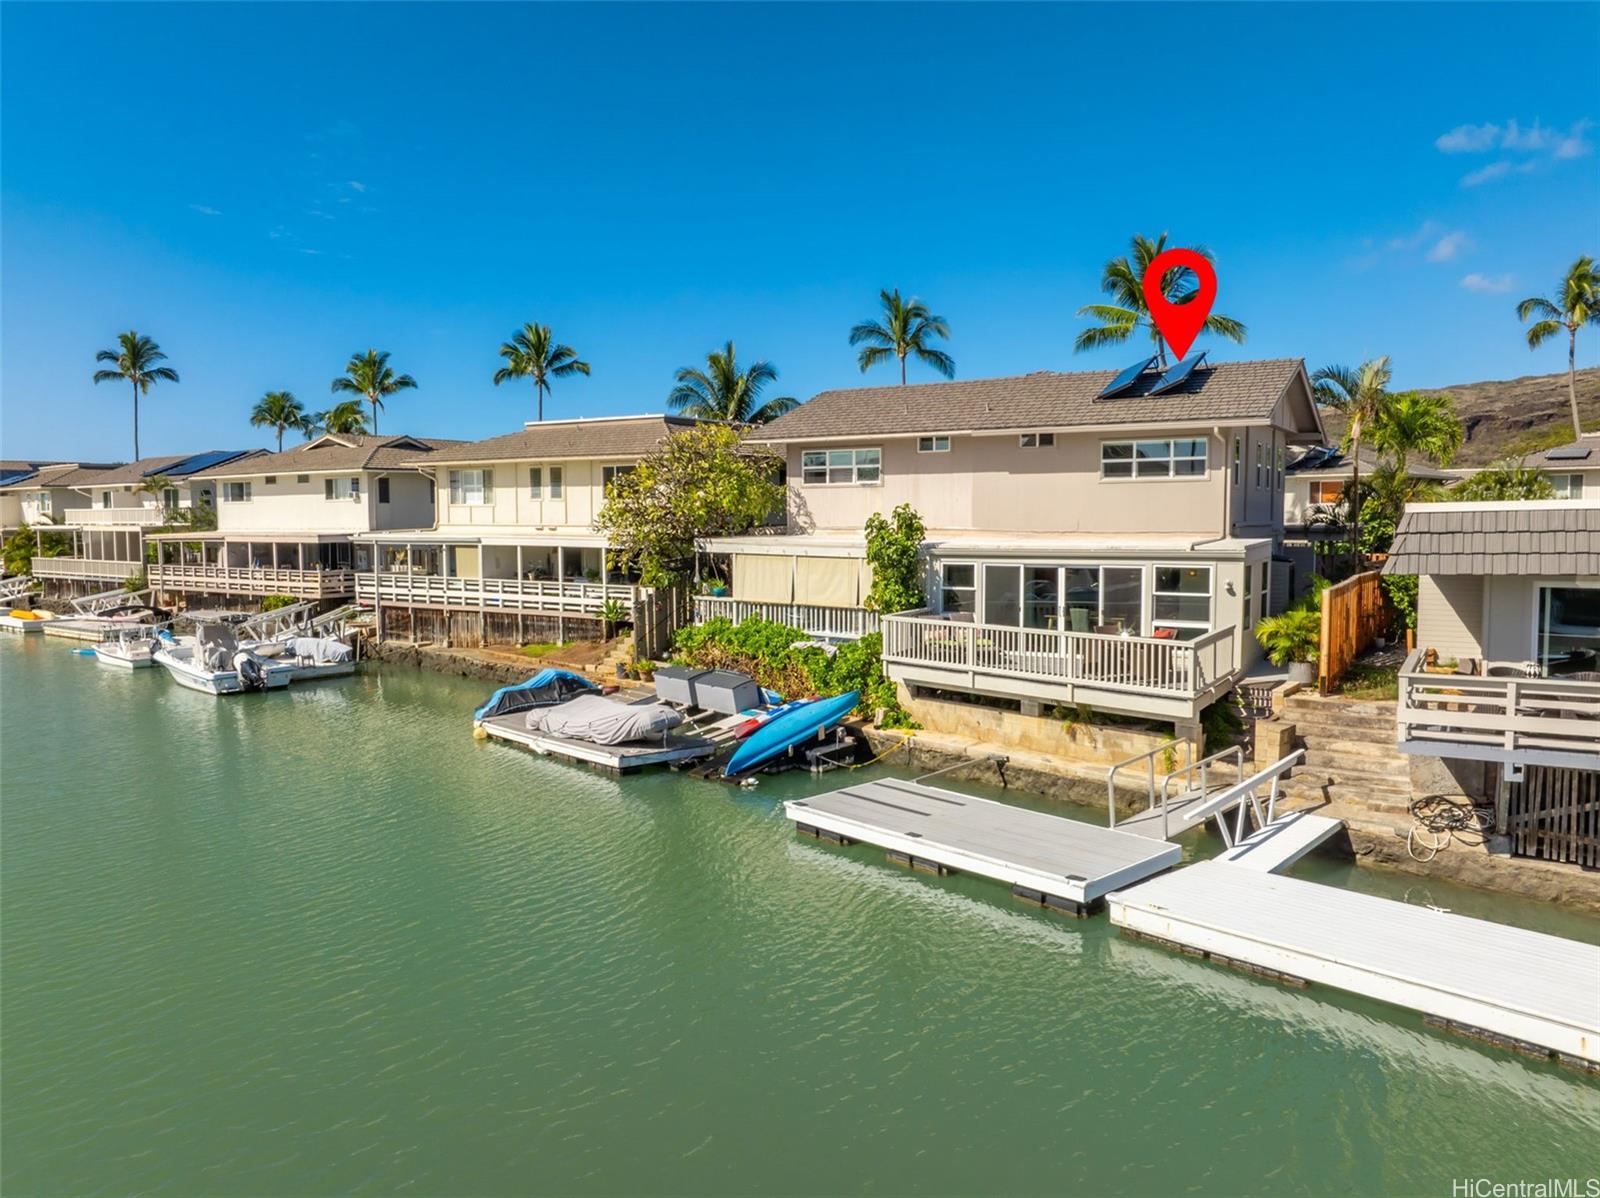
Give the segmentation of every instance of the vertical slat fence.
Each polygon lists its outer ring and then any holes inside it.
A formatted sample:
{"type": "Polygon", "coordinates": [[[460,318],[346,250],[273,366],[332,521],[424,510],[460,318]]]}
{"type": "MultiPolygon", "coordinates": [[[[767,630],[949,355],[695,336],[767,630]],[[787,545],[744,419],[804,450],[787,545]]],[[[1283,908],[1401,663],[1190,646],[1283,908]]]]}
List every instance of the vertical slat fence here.
{"type": "Polygon", "coordinates": [[[1322,694],[1330,693],[1357,657],[1370,645],[1385,622],[1385,602],[1377,571],[1367,571],[1328,587],[1321,593],[1321,623],[1318,682],[1322,694]]]}

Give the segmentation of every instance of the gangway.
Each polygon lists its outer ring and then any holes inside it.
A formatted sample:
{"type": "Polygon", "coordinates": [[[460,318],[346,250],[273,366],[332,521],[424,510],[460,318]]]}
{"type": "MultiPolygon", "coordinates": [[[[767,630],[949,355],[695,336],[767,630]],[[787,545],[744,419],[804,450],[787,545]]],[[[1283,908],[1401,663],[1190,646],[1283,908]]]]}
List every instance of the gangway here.
{"type": "Polygon", "coordinates": [[[149,588],[132,591],[120,587],[71,600],[74,611],[81,616],[96,616],[103,612],[114,608],[136,604],[150,604],[151,592],[149,588]]]}
{"type": "Polygon", "coordinates": [[[29,593],[34,585],[34,581],[31,576],[24,575],[0,580],[0,605],[7,605],[29,593]]]}

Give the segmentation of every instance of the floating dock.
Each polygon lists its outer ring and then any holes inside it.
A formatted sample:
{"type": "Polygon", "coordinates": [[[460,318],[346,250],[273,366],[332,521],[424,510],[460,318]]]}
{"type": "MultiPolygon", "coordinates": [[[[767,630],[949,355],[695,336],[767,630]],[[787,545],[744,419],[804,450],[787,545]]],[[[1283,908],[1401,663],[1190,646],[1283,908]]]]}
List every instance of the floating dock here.
{"type": "Polygon", "coordinates": [[[647,767],[661,765],[682,765],[713,756],[720,745],[709,737],[669,733],[659,739],[604,745],[527,729],[525,713],[485,717],[479,724],[490,738],[519,745],[539,754],[619,773],[631,773],[647,767]]]}
{"type": "Polygon", "coordinates": [[[802,833],[840,844],[863,842],[883,849],[899,864],[935,873],[960,871],[1008,883],[1018,898],[1077,915],[1087,914],[1109,892],[1167,870],[1182,861],[1180,846],[915,782],[879,780],[784,804],[785,813],[802,833]]]}
{"type": "Polygon", "coordinates": [[[1422,1012],[1430,1024],[1527,1054],[1559,1057],[1565,1064],[1600,1073],[1600,947],[1252,869],[1247,854],[1238,861],[1210,860],[1107,896],[1112,924],[1179,950],[1291,984],[1318,983],[1422,1012]]]}

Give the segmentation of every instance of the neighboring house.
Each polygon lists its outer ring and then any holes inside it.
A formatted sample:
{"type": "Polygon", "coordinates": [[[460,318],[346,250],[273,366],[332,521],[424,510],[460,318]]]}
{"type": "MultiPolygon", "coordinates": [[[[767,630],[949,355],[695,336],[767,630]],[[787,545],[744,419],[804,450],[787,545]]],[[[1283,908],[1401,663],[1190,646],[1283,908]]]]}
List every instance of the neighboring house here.
{"type": "Polygon", "coordinates": [[[159,596],[261,598],[272,595],[327,601],[348,600],[354,596],[353,571],[366,566],[352,538],[374,530],[426,526],[434,520],[433,487],[428,474],[411,463],[458,442],[401,435],[388,436],[328,434],[286,451],[225,462],[197,473],[195,483],[215,491],[217,529],[202,534],[175,532],[153,536],[147,577],[159,596]]]}
{"type": "Polygon", "coordinates": [[[1499,765],[1500,779],[1495,789],[1497,832],[1511,835],[1513,850],[1600,866],[1600,688],[1600,497],[1577,500],[1422,504],[1406,508],[1384,569],[1385,574],[1418,576],[1417,647],[1401,669],[1397,709],[1398,748],[1415,756],[1499,765]],[[1537,851],[1560,843],[1561,853],[1537,851]]]}
{"type": "Polygon", "coordinates": [[[1566,500],[1600,498],[1600,431],[1585,433],[1575,441],[1523,456],[1522,465],[1544,472],[1556,490],[1557,497],[1566,500]]]}
{"type": "Polygon", "coordinates": [[[59,597],[105,591],[139,575],[145,566],[147,534],[194,507],[209,508],[214,505],[213,490],[196,476],[223,463],[237,463],[265,453],[261,450],[211,450],[193,454],[157,456],[115,467],[82,467],[54,478],[54,488],[70,490],[74,500],[55,514],[71,539],[71,551],[63,556],[34,558],[33,574],[46,582],[46,593],[59,597]]]}
{"type": "Polygon", "coordinates": [[[635,623],[651,619],[639,606],[649,596],[633,577],[617,570],[594,523],[604,501],[604,486],[676,432],[696,423],[685,418],[646,415],[529,423],[523,430],[481,441],[453,445],[410,463],[431,475],[439,498],[436,524],[406,532],[372,531],[357,542],[371,553],[356,580],[358,601],[377,610],[380,635],[402,634],[458,643],[516,642],[599,634],[608,602],[635,623]]]}
{"type": "Polygon", "coordinates": [[[88,497],[59,481],[81,470],[102,470],[114,468],[112,463],[43,462],[8,460],[0,462],[0,527],[8,538],[21,525],[59,523],[67,510],[90,505],[88,497]]]}
{"type": "Polygon", "coordinates": [[[789,494],[788,525],[777,534],[714,539],[706,547],[731,567],[731,595],[696,597],[697,616],[764,614],[827,636],[857,635],[879,621],[861,608],[870,584],[861,531],[868,516],[909,502],[927,525],[925,609],[881,620],[887,673],[911,692],[1005,701],[1028,713],[1061,704],[1173,720],[1186,728],[1261,655],[1250,629],[1269,609],[1274,545],[1282,530],[1284,474],[1289,444],[1322,440],[1323,431],[1302,361],[1287,359],[1158,371],[1051,373],[964,382],[864,388],[823,393],[751,435],[785,453],[789,494]]]}

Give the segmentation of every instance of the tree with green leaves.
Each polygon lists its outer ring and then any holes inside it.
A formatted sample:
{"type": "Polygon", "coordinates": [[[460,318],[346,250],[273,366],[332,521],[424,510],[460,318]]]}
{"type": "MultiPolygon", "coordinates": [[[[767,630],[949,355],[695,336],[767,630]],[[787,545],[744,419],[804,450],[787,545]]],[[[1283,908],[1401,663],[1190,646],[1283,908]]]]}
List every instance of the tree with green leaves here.
{"type": "Polygon", "coordinates": [[[761,398],[765,388],[776,381],[779,372],[767,361],[758,361],[741,370],[737,362],[734,342],[729,340],[723,350],[708,353],[706,369],[683,366],[675,374],[676,385],[668,396],[668,407],[675,412],[698,419],[727,421],[738,424],[761,424],[773,420],[798,406],[798,401],[790,397],[761,398]]]}
{"type": "MultiPolygon", "coordinates": [[[[1317,403],[1343,414],[1348,421],[1343,444],[1350,454],[1353,471],[1350,491],[1353,496],[1361,493],[1360,452],[1364,435],[1368,429],[1381,424],[1391,398],[1387,388],[1392,375],[1387,355],[1366,362],[1356,369],[1340,366],[1326,366],[1312,375],[1317,403]]],[[[1352,503],[1352,552],[1359,555],[1361,503],[1352,503]]],[[[1353,564],[1359,567],[1359,556],[1353,564]]]]}
{"type": "Polygon", "coordinates": [[[887,614],[915,609],[924,606],[923,582],[923,565],[920,554],[926,531],[923,521],[911,504],[899,504],[887,519],[879,512],[870,513],[865,525],[866,558],[872,569],[872,583],[863,605],[869,610],[887,614]]]}
{"type": "Polygon", "coordinates": [[[508,363],[496,370],[492,380],[496,386],[515,379],[528,378],[532,380],[536,398],[537,419],[542,422],[544,397],[550,392],[550,379],[568,377],[575,374],[587,376],[592,372],[589,363],[580,359],[572,347],[554,342],[550,325],[527,323],[501,346],[498,353],[508,363]]]}
{"type": "Polygon", "coordinates": [[[1519,321],[1525,323],[1536,317],[1525,332],[1530,351],[1563,331],[1568,335],[1569,400],[1575,440],[1582,436],[1582,425],[1576,393],[1576,335],[1586,324],[1600,324],[1600,270],[1591,256],[1585,254],[1575,261],[1559,284],[1556,295],[1550,298],[1535,296],[1521,300],[1516,309],[1519,321]]]}
{"type": "Polygon", "coordinates": [[[269,391],[257,402],[250,416],[250,424],[254,427],[270,427],[276,430],[278,452],[282,452],[284,432],[292,430],[308,433],[313,426],[313,419],[298,399],[290,391],[269,391]]]}
{"type": "Polygon", "coordinates": [[[1449,490],[1447,498],[1452,501],[1491,501],[1552,499],[1556,497],[1555,488],[1546,476],[1536,469],[1523,465],[1515,458],[1500,461],[1476,473],[1449,490]]]}
{"type": "MultiPolygon", "coordinates": [[[[1103,269],[1100,290],[1113,302],[1086,305],[1076,314],[1092,318],[1099,323],[1078,333],[1074,343],[1076,352],[1126,343],[1142,329],[1146,331],[1161,365],[1167,364],[1166,342],[1151,317],[1142,282],[1150,263],[1167,248],[1168,233],[1164,232],[1154,241],[1139,234],[1132,237],[1129,255],[1112,258],[1103,269]]],[[[1192,270],[1180,267],[1164,271],[1161,291],[1170,305],[1191,302],[1198,289],[1192,270]]],[[[1247,327],[1237,319],[1213,313],[1205,320],[1201,331],[1242,344],[1247,337],[1247,327]]],[[[1212,254],[1203,246],[1190,247],[1210,261],[1212,254]]]]}
{"type": "Polygon", "coordinates": [[[949,325],[943,317],[932,314],[924,303],[915,297],[904,301],[898,289],[880,291],[881,315],[879,319],[860,322],[850,330],[849,344],[862,346],[858,354],[858,366],[863,374],[871,367],[892,357],[898,359],[902,384],[907,383],[907,360],[913,357],[948,379],[955,376],[955,363],[952,356],[928,344],[934,338],[949,339],[949,325]]]}
{"type": "Polygon", "coordinates": [[[644,586],[671,586],[688,579],[701,538],[742,534],[762,523],[785,502],[785,488],[777,481],[782,459],[765,448],[742,445],[739,430],[727,424],[704,424],[675,433],[639,461],[633,470],[619,474],[607,489],[606,500],[596,520],[596,528],[608,537],[617,566],[638,569],[644,586]]]}
{"type": "Polygon", "coordinates": [[[67,555],[71,549],[71,539],[66,533],[47,532],[23,522],[4,544],[0,557],[3,561],[4,572],[8,575],[18,576],[31,574],[31,563],[34,557],[57,557],[67,555]]]}
{"type": "Polygon", "coordinates": [[[173,368],[159,364],[167,360],[159,345],[150,338],[131,331],[118,335],[118,348],[98,351],[95,361],[113,364],[114,368],[97,370],[92,377],[94,383],[125,380],[133,387],[133,460],[140,460],[139,437],[139,400],[141,395],[147,395],[151,386],[162,381],[177,383],[180,377],[173,368]]]}
{"type": "Polygon", "coordinates": [[[1465,431],[1453,400],[1449,395],[1413,391],[1392,394],[1370,428],[1370,441],[1376,450],[1389,453],[1403,472],[1408,468],[1410,454],[1418,453],[1440,466],[1447,466],[1464,441],[1465,431]]]}
{"type": "Polygon", "coordinates": [[[375,434],[378,430],[378,412],[384,405],[384,399],[400,391],[417,387],[416,381],[407,374],[397,374],[388,364],[390,355],[388,351],[378,351],[369,348],[364,354],[355,353],[345,367],[345,374],[332,380],[331,391],[336,394],[347,393],[361,396],[371,406],[371,429],[375,434]]]}
{"type": "Polygon", "coordinates": [[[307,435],[313,437],[325,434],[346,435],[364,434],[367,430],[366,415],[360,400],[349,400],[341,402],[326,410],[313,414],[310,418],[307,435]]]}

